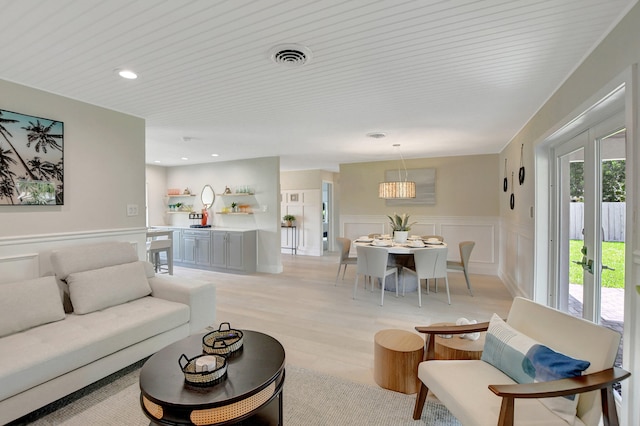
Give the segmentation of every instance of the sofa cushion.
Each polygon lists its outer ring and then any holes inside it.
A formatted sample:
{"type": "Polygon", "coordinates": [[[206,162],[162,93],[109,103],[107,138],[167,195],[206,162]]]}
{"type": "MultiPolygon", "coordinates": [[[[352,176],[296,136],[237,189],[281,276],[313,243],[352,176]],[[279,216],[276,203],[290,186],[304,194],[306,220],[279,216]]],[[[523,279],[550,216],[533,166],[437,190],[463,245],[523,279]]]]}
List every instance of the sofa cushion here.
{"type": "Polygon", "coordinates": [[[0,340],[0,388],[0,400],[16,394],[150,338],[174,329],[183,328],[185,337],[189,329],[190,307],[184,304],[172,302],[149,296],[102,310],[83,315],[70,314],[65,320],[47,324],[5,337],[0,340]]]}
{"type": "Polygon", "coordinates": [[[151,294],[151,289],[147,280],[146,269],[142,260],[137,262],[129,263],[80,272],[71,273],[66,280],[69,287],[70,297],[75,313],[84,314],[137,299],[151,294]]]}
{"type": "Polygon", "coordinates": [[[132,244],[127,242],[108,241],[95,244],[81,245],[63,249],[52,252],[51,257],[51,261],[54,272],[57,277],[62,280],[66,280],[69,275],[73,273],[98,269],[110,266],[134,262],[139,260],[138,256],[132,244]]]}
{"type": "MultiPolygon", "coordinates": [[[[502,371],[518,383],[528,383],[548,381],[565,378],[580,376],[591,364],[587,361],[575,359],[558,352],[517,331],[503,321],[498,315],[494,314],[491,319],[487,333],[482,356],[482,360],[492,365],[502,371]]],[[[576,414],[578,395],[541,399],[541,402],[571,424],[576,414]]]]}
{"type": "MultiPolygon", "coordinates": [[[[498,420],[502,399],[488,389],[488,384],[515,384],[513,380],[505,374],[491,365],[480,360],[464,360],[460,361],[440,360],[430,360],[419,364],[418,377],[464,426],[495,426],[498,420]]],[[[558,426],[568,426],[567,422],[553,413],[543,405],[539,399],[516,399],[515,404],[515,425],[558,426]]],[[[576,418],[572,426],[585,426],[580,419],[576,418]]]]}
{"type": "Polygon", "coordinates": [[[40,325],[64,319],[65,315],[62,302],[59,295],[59,289],[55,277],[49,276],[34,279],[0,285],[0,337],[19,332],[40,325]]]}

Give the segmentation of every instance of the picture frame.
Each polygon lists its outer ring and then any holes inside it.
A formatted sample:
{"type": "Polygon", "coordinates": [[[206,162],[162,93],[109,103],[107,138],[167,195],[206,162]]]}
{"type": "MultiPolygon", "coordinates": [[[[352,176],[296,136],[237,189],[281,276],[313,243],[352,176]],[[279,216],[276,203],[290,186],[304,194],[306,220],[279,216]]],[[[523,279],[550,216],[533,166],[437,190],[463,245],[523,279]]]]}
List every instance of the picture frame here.
{"type": "Polygon", "coordinates": [[[0,109],[0,205],[64,205],[64,122],[0,109]]]}

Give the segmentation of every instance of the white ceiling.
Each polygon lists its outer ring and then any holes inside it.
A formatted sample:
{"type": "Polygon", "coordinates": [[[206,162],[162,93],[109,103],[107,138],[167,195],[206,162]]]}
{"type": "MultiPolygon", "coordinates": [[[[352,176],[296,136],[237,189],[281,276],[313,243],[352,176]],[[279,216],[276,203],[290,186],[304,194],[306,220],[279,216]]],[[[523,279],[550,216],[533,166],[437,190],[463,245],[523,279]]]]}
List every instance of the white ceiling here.
{"type": "Polygon", "coordinates": [[[323,169],[337,171],[339,164],[398,158],[397,142],[404,158],[492,153],[499,152],[636,0],[353,0],[227,0],[13,0],[0,0],[0,78],[142,117],[147,123],[146,160],[168,166],[280,155],[282,170],[323,169]],[[268,53],[275,44],[300,43],[312,51],[311,62],[295,69],[272,62],[268,53]],[[141,76],[135,81],[122,80],[113,71],[119,68],[131,68],[141,76]],[[385,139],[366,138],[368,132],[387,132],[385,139]]]}

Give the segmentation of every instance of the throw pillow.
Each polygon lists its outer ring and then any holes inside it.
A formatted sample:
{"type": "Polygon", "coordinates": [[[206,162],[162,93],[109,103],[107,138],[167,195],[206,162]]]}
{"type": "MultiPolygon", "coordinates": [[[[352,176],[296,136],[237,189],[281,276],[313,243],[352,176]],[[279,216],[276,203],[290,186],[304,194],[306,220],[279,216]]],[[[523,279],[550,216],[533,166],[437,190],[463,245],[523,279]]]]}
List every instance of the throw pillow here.
{"type": "Polygon", "coordinates": [[[29,280],[4,284],[0,284],[0,337],[26,330],[30,328],[64,319],[65,315],[56,280],[54,276],[48,276],[29,280]]]}
{"type": "Polygon", "coordinates": [[[73,273],[68,276],[66,281],[69,287],[70,297],[75,314],[84,314],[103,309],[143,297],[151,294],[151,289],[148,283],[144,262],[138,261],[87,271],[73,273]]]}
{"type": "MultiPolygon", "coordinates": [[[[494,314],[491,318],[481,359],[499,369],[518,383],[527,383],[540,382],[579,376],[589,367],[590,362],[572,358],[556,351],[517,331],[502,320],[498,315],[494,314]]],[[[542,403],[570,424],[573,424],[575,418],[578,399],[578,394],[565,397],[539,399],[542,403]]]]}

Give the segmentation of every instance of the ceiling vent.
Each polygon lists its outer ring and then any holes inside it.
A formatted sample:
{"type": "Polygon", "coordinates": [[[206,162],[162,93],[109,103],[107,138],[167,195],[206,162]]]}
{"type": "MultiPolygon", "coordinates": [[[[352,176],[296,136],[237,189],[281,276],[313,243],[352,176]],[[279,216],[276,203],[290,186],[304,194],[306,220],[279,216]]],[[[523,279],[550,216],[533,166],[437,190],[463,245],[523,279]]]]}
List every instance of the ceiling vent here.
{"type": "Polygon", "coordinates": [[[310,62],[311,58],[311,52],[307,47],[296,44],[286,44],[284,45],[280,45],[273,47],[270,51],[270,57],[275,63],[290,67],[299,67],[310,62]]]}

